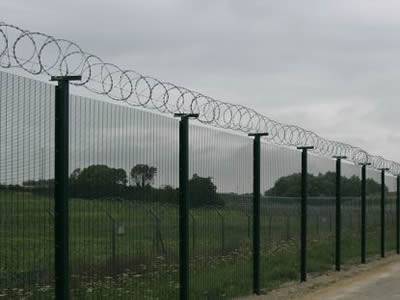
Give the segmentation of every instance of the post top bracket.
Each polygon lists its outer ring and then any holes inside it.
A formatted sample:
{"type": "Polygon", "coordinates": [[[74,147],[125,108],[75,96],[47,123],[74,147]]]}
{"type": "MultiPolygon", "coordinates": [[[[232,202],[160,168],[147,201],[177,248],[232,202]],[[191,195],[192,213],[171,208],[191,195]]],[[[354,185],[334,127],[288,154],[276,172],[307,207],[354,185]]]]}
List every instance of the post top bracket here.
{"type": "Polygon", "coordinates": [[[299,146],[295,148],[298,148],[296,149],[303,150],[307,150],[314,149],[314,146],[299,146]]]}
{"type": "Polygon", "coordinates": [[[262,132],[264,133],[249,133],[248,136],[267,136],[270,134],[266,132],[262,132]]]}
{"type": "Polygon", "coordinates": [[[364,166],[368,166],[372,164],[370,162],[366,162],[364,163],[359,163],[359,165],[364,166]]]}
{"type": "Polygon", "coordinates": [[[198,118],[199,116],[199,114],[195,113],[176,113],[175,112],[174,117],[179,117],[183,119],[186,118],[198,118]]]}
{"type": "Polygon", "coordinates": [[[390,168],[380,168],[377,170],[386,171],[390,170],[390,168]]]}
{"type": "Polygon", "coordinates": [[[69,76],[51,76],[50,82],[51,81],[74,81],[81,80],[82,76],[78,75],[73,75],[69,76]]]}
{"type": "Polygon", "coordinates": [[[340,156],[332,156],[332,158],[339,159],[347,159],[347,156],[342,156],[338,155],[340,156]]]}

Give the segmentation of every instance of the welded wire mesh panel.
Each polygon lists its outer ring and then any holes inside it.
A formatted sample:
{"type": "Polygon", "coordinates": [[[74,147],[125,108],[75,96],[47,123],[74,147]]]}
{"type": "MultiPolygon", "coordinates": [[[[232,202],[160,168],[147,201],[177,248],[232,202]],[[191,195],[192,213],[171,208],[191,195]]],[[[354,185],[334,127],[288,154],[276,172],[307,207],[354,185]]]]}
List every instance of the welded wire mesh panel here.
{"type": "Polygon", "coordinates": [[[295,150],[266,143],[261,143],[261,189],[263,196],[261,199],[261,288],[268,290],[275,288],[285,282],[298,279],[299,269],[299,260],[300,216],[300,179],[301,153],[295,150]]]}
{"type": "Polygon", "coordinates": [[[367,259],[372,259],[380,253],[380,230],[381,226],[380,217],[380,203],[381,179],[381,175],[379,171],[367,168],[366,196],[366,245],[367,259]]]}
{"type": "Polygon", "coordinates": [[[176,299],[178,294],[178,208],[177,204],[178,170],[178,124],[176,120],[128,107],[80,97],[72,97],[70,105],[70,185],[71,189],[70,210],[70,247],[71,287],[75,298],[96,299],[102,298],[143,299],[176,299]]]}
{"type": "Polygon", "coordinates": [[[189,135],[189,166],[190,236],[189,250],[190,254],[190,297],[194,299],[217,299],[248,294],[251,290],[252,266],[251,246],[252,194],[252,142],[249,138],[198,126],[190,126],[189,135]]]}
{"type": "Polygon", "coordinates": [[[386,251],[394,251],[396,248],[396,188],[397,190],[396,183],[397,180],[395,176],[389,175],[385,175],[385,184],[387,188],[385,198],[385,233],[386,251]]]}
{"type": "Polygon", "coordinates": [[[318,273],[331,269],[334,263],[335,251],[335,191],[336,173],[334,160],[313,155],[309,155],[308,159],[309,169],[308,181],[307,226],[307,271],[311,273],[315,272],[318,273]]]}
{"type": "Polygon", "coordinates": [[[360,176],[361,172],[360,167],[351,163],[342,160],[342,207],[341,212],[342,212],[341,257],[342,264],[355,264],[360,262],[361,256],[361,198],[360,194],[361,190],[361,183],[360,176]]]}
{"type": "MultiPolygon", "coordinates": [[[[102,298],[141,299],[177,299],[179,294],[178,165],[178,120],[109,102],[73,96],[70,102],[70,188],[69,215],[71,286],[73,298],[96,299],[102,298]]],[[[54,294],[54,198],[54,86],[0,72],[0,296],[6,298],[51,298],[54,294]]],[[[189,136],[190,161],[189,200],[190,297],[194,299],[230,298],[250,293],[252,284],[252,224],[253,142],[251,138],[191,124],[189,136]]],[[[262,142],[261,147],[261,287],[267,290],[275,288],[284,282],[297,279],[299,272],[299,259],[301,172],[301,152],[262,142]]],[[[308,272],[324,272],[333,266],[335,252],[335,161],[309,154],[308,197],[308,272]]],[[[358,262],[360,254],[360,167],[342,161],[342,263],[358,262]]],[[[367,169],[367,254],[370,259],[380,252],[380,171],[367,169]]],[[[385,237],[387,251],[394,250],[396,243],[396,178],[386,174],[386,224],[385,237]]]]}
{"type": "Polygon", "coordinates": [[[54,119],[54,89],[51,85],[10,74],[0,72],[0,246],[0,295],[6,299],[24,299],[29,297],[40,299],[53,295],[53,209],[52,192],[54,133],[53,129],[54,119]]]}

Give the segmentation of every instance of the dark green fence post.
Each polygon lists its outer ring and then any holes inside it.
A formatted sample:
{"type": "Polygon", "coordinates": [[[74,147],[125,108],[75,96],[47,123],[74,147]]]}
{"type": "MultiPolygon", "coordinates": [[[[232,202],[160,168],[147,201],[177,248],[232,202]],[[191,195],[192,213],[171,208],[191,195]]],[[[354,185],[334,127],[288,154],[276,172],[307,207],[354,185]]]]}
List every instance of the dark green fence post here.
{"type": "Polygon", "coordinates": [[[51,81],[57,81],[57,85],[55,88],[55,168],[54,189],[54,219],[55,273],[55,295],[57,300],[65,300],[70,298],[69,291],[69,249],[68,198],[69,190],[68,186],[69,170],[68,171],[69,158],[69,81],[76,80],[81,80],[81,76],[58,76],[51,77],[51,81]]]}
{"type": "Polygon", "coordinates": [[[383,259],[385,256],[385,171],[390,170],[387,168],[381,168],[381,189],[380,210],[380,216],[381,238],[380,248],[381,256],[383,259]]]}
{"type": "Polygon", "coordinates": [[[398,174],[397,178],[397,182],[396,209],[396,250],[397,254],[400,254],[400,177],[398,174]]]}
{"type": "Polygon", "coordinates": [[[302,282],[306,281],[307,277],[307,178],[308,174],[307,167],[307,153],[309,149],[313,149],[313,146],[303,146],[301,147],[297,147],[297,149],[302,150],[302,156],[301,169],[302,167],[301,176],[301,211],[300,244],[301,242],[300,251],[300,281],[302,282]]]}
{"type": "Polygon", "coordinates": [[[248,136],[254,136],[253,147],[253,292],[258,295],[261,293],[260,288],[260,187],[261,165],[260,151],[261,145],[260,138],[269,134],[265,133],[253,133],[248,136]]]}
{"type": "Polygon", "coordinates": [[[341,267],[341,234],[342,230],[341,217],[341,159],[345,159],[348,157],[344,156],[333,156],[336,160],[336,212],[335,227],[336,225],[335,232],[335,239],[336,237],[335,244],[336,248],[335,255],[335,265],[336,271],[340,271],[341,267]]]}
{"type": "Polygon", "coordinates": [[[174,117],[180,117],[181,119],[179,123],[179,269],[180,291],[180,299],[185,300],[189,298],[189,218],[190,200],[188,196],[189,192],[188,190],[189,172],[189,118],[197,118],[199,114],[175,114],[174,117]]]}
{"type": "Polygon", "coordinates": [[[370,165],[370,163],[361,163],[360,165],[362,166],[361,173],[361,263],[366,263],[366,169],[367,165],[370,165]]]}

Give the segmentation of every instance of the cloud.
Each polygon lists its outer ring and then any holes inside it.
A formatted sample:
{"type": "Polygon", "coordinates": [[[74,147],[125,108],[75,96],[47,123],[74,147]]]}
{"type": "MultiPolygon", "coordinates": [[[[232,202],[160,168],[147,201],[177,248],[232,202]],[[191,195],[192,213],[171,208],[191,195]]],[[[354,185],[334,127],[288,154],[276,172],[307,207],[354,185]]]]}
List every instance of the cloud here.
{"type": "Polygon", "coordinates": [[[399,15],[400,3],[396,1],[368,1],[344,0],[331,2],[311,0],[307,1],[191,1],[125,1],[119,0],[111,2],[87,1],[17,1],[3,1],[0,6],[4,20],[32,30],[37,30],[74,40],[84,48],[122,66],[197,90],[221,100],[248,105],[272,118],[314,130],[320,135],[350,143],[390,159],[400,161],[400,140],[395,130],[399,108],[397,98],[400,88],[396,80],[400,65],[398,57],[400,20],[399,15]]]}

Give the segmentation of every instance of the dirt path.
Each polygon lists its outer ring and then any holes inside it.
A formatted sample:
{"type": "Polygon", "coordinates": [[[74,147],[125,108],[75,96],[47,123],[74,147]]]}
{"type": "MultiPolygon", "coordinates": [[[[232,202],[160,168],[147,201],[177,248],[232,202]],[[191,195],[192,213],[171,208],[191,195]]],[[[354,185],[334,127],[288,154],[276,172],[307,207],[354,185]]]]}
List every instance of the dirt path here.
{"type": "Polygon", "coordinates": [[[400,299],[400,256],[392,255],[384,259],[379,259],[364,265],[349,268],[341,272],[331,272],[328,274],[309,279],[306,283],[301,284],[297,283],[291,283],[264,296],[252,296],[242,299],[251,300],[290,299],[306,300],[315,300],[319,299],[328,300],[335,300],[339,299],[343,300],[372,299],[400,299]]]}

